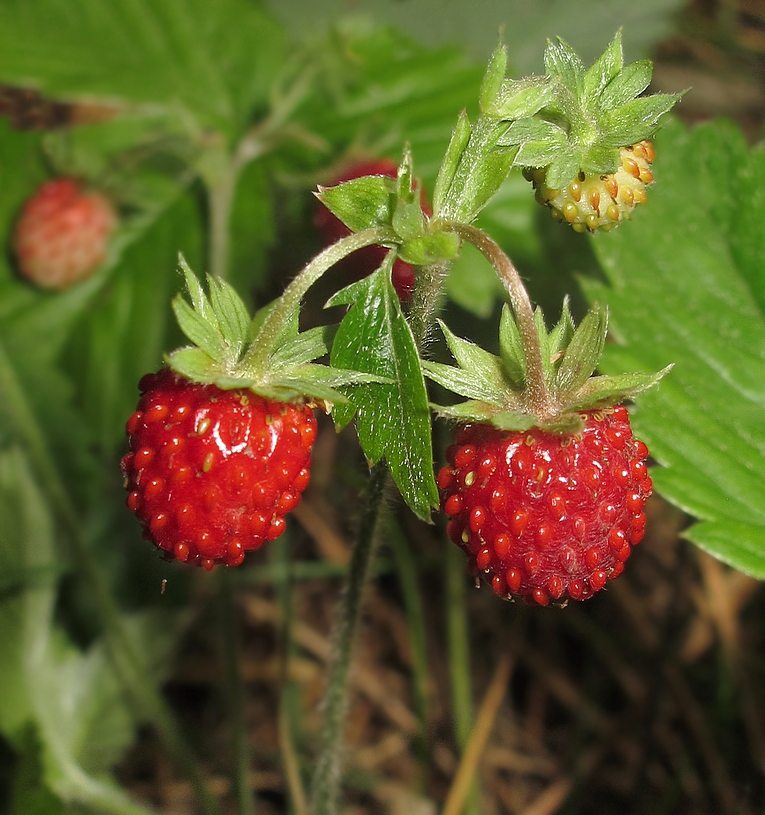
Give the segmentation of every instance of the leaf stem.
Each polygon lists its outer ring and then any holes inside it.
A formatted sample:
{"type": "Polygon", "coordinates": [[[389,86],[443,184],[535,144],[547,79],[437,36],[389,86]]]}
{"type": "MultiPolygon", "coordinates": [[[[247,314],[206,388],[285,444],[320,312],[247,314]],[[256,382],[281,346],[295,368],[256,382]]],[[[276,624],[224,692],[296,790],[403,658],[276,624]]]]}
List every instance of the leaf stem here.
{"type": "Polygon", "coordinates": [[[310,815],[337,815],[343,733],[348,709],[347,685],[352,652],[359,621],[364,588],[376,548],[377,537],[375,533],[379,511],[388,479],[388,465],[383,460],[372,466],[363,513],[349,569],[348,578],[333,628],[333,650],[330,662],[325,699],[324,723],[321,739],[321,749],[312,780],[310,815]]]}
{"type": "Polygon", "coordinates": [[[489,261],[499,276],[508,294],[518,327],[526,363],[526,374],[528,407],[540,422],[552,418],[557,414],[557,407],[549,392],[545,379],[542,352],[533,309],[528,293],[515,266],[499,245],[482,230],[469,224],[451,223],[450,227],[461,237],[476,247],[489,261]]]}
{"type": "Polygon", "coordinates": [[[323,251],[307,264],[285,289],[266,318],[243,363],[250,369],[256,371],[264,369],[278,339],[285,327],[294,316],[303,298],[310,287],[329,269],[352,252],[370,245],[384,243],[396,240],[396,233],[390,227],[380,227],[367,229],[343,238],[323,251]]]}

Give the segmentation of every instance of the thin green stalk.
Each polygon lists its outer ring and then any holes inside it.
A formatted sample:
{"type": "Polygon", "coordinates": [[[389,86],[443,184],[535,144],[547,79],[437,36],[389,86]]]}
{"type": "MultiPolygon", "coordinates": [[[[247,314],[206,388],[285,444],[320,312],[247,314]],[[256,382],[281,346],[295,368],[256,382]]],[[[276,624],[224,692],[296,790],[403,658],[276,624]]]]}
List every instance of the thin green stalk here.
{"type": "Polygon", "coordinates": [[[348,579],[333,629],[333,650],[329,666],[320,752],[312,781],[309,815],[337,815],[344,730],[348,706],[347,685],[353,647],[361,611],[363,591],[374,555],[376,540],[375,530],[388,476],[388,466],[381,460],[371,470],[363,513],[349,569],[348,579]]]}
{"type": "Polygon", "coordinates": [[[235,193],[240,171],[235,161],[222,159],[226,164],[216,176],[214,180],[208,182],[209,219],[210,225],[208,234],[209,242],[209,270],[213,276],[223,279],[228,277],[229,270],[231,215],[235,193]]]}
{"type": "Polygon", "coordinates": [[[255,815],[256,810],[254,793],[250,781],[250,759],[247,738],[247,730],[245,696],[241,670],[242,648],[239,622],[236,612],[236,597],[232,577],[228,569],[223,567],[220,571],[219,598],[220,619],[223,638],[226,700],[231,731],[231,743],[235,766],[235,790],[240,815],[255,815]]]}
{"type": "MultiPolygon", "coordinates": [[[[471,678],[471,657],[469,644],[470,640],[466,622],[467,618],[465,602],[465,578],[464,555],[455,547],[449,547],[446,551],[445,563],[446,573],[446,602],[449,674],[451,682],[451,699],[456,741],[460,751],[464,752],[468,744],[473,728],[474,716],[473,693],[471,678]]],[[[466,802],[464,811],[472,815],[481,815],[480,794],[473,780],[466,802]]]]}
{"type": "Polygon", "coordinates": [[[483,231],[473,226],[464,224],[449,225],[465,240],[471,243],[484,255],[494,268],[508,293],[511,305],[516,318],[526,361],[526,376],[531,410],[540,420],[556,414],[556,406],[552,403],[545,380],[542,353],[532,305],[526,289],[517,270],[500,246],[483,231]]]}
{"type": "Polygon", "coordinates": [[[38,425],[2,343],[0,341],[0,390],[3,394],[4,406],[28,452],[37,475],[54,511],[67,534],[75,563],[90,586],[104,626],[109,653],[124,688],[132,697],[136,707],[156,728],[174,756],[179,766],[192,783],[197,800],[208,815],[220,812],[219,804],[210,794],[204,778],[182,734],[172,713],[155,684],[148,676],[146,665],[137,652],[123,625],[121,612],[96,564],[82,532],[82,524],[51,455],[43,433],[38,425]]]}
{"type": "Polygon", "coordinates": [[[308,263],[286,288],[265,319],[258,335],[258,340],[251,348],[244,361],[247,367],[257,370],[264,368],[277,340],[288,321],[292,319],[309,288],[329,269],[352,252],[370,245],[384,243],[395,239],[395,232],[389,227],[380,227],[365,230],[349,235],[327,248],[308,263]]]}

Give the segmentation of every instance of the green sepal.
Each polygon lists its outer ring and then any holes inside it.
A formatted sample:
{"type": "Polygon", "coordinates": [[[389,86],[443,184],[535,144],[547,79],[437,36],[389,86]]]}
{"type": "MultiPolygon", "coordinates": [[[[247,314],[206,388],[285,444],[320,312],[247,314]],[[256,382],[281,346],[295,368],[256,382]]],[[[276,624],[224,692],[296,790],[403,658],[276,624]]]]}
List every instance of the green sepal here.
{"type": "Polygon", "coordinates": [[[339,219],[354,233],[365,229],[392,225],[396,202],[397,180],[385,176],[375,175],[355,178],[332,187],[320,187],[316,197],[339,219]]]}
{"type": "Polygon", "coordinates": [[[224,373],[219,363],[200,347],[184,347],[165,355],[165,361],[174,371],[192,381],[204,384],[211,384],[216,382],[224,373]]]}
{"type": "Polygon", "coordinates": [[[294,334],[278,345],[270,357],[269,362],[274,369],[281,369],[294,367],[316,359],[325,355],[329,352],[336,326],[320,326],[298,333],[295,325],[294,334]]]}
{"type": "Polygon", "coordinates": [[[426,218],[421,206],[421,191],[420,184],[415,179],[413,171],[411,152],[407,145],[404,151],[403,159],[398,169],[396,184],[396,199],[391,224],[397,235],[403,240],[412,239],[422,234],[425,230],[426,218]]]}
{"type": "Polygon", "coordinates": [[[482,114],[502,118],[501,116],[496,116],[495,110],[497,99],[501,91],[507,67],[507,46],[500,41],[491,56],[479,90],[479,103],[482,114]]]}
{"type": "Polygon", "coordinates": [[[522,120],[535,114],[555,100],[555,88],[549,77],[543,76],[532,76],[517,80],[507,80],[503,85],[501,91],[488,112],[493,118],[507,121],[514,120],[522,120]]]}
{"type": "Polygon", "coordinates": [[[456,173],[462,154],[468,143],[471,133],[471,125],[466,112],[463,110],[460,114],[451,135],[449,143],[438,173],[433,193],[433,208],[435,213],[441,212],[444,204],[444,200],[450,189],[456,173]]]}
{"type": "Polygon", "coordinates": [[[505,303],[501,313],[499,333],[499,351],[505,375],[515,389],[521,391],[526,383],[526,361],[518,328],[510,307],[505,303]]]}
{"type": "Polygon", "coordinates": [[[616,147],[633,144],[645,137],[645,133],[654,131],[659,125],[662,118],[667,114],[683,94],[656,94],[651,96],[637,98],[626,103],[604,115],[601,120],[604,133],[604,140],[606,144],[616,147]]]}
{"type": "Polygon", "coordinates": [[[233,288],[226,282],[207,275],[209,297],[182,256],[178,262],[184,274],[187,290],[191,303],[187,302],[180,293],[172,300],[172,307],[180,328],[190,341],[201,348],[212,358],[226,367],[237,361],[247,341],[250,321],[246,306],[233,288]]]}
{"type": "Polygon", "coordinates": [[[582,97],[584,90],[584,84],[585,68],[575,51],[561,38],[557,38],[554,42],[549,39],[544,54],[544,66],[548,76],[558,78],[563,86],[578,99],[582,97]]]}
{"type": "Polygon", "coordinates": [[[568,405],[569,397],[580,388],[592,375],[602,354],[608,330],[608,315],[606,309],[596,306],[589,310],[576,329],[563,355],[556,372],[553,386],[556,396],[562,403],[568,405]]]}
{"type": "Polygon", "coordinates": [[[501,143],[518,144],[519,148],[514,160],[514,165],[522,167],[545,167],[551,164],[567,147],[567,135],[556,123],[535,119],[525,119],[512,124],[501,140],[501,143]]]}
{"type": "Polygon", "coordinates": [[[600,95],[600,106],[604,114],[614,110],[637,97],[649,87],[653,72],[653,67],[650,60],[639,60],[624,67],[620,73],[609,82],[600,95]]]}
{"type": "Polygon", "coordinates": [[[576,177],[580,169],[580,160],[579,155],[571,152],[561,152],[549,166],[546,173],[545,182],[550,189],[559,189],[563,187],[576,177]]]}
{"type": "Polygon", "coordinates": [[[497,391],[487,386],[487,382],[478,375],[455,366],[429,361],[423,361],[422,366],[427,377],[438,384],[452,392],[471,400],[494,405],[495,409],[510,401],[513,396],[506,390],[502,392],[504,398],[498,398],[497,391]]]}
{"type": "Polygon", "coordinates": [[[452,232],[438,232],[431,234],[421,235],[403,243],[398,250],[398,256],[406,262],[416,266],[424,266],[436,263],[455,259],[459,254],[461,244],[458,235],[452,232]]]}
{"type": "MultiPolygon", "coordinates": [[[[448,347],[459,367],[465,372],[484,384],[486,394],[503,394],[508,391],[508,383],[503,370],[502,360],[479,346],[454,334],[443,321],[439,321],[439,325],[446,339],[448,347]]],[[[483,396],[484,400],[493,401],[491,397],[483,396]]]]}
{"type": "Polygon", "coordinates": [[[595,376],[590,378],[578,389],[569,405],[571,410],[581,410],[615,404],[625,399],[632,398],[653,387],[672,369],[673,365],[669,365],[657,373],[632,373],[610,376],[595,376]]]}
{"type": "Polygon", "coordinates": [[[585,96],[591,98],[598,97],[611,81],[617,76],[623,67],[623,55],[621,31],[618,31],[605,50],[585,72],[583,79],[583,87],[585,96]]]}

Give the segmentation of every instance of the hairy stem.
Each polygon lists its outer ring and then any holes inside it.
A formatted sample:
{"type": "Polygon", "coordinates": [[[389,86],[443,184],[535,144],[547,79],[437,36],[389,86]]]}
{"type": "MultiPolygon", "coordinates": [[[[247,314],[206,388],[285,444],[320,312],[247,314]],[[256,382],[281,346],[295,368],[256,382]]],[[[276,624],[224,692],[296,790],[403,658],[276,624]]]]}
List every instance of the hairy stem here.
{"type": "Polygon", "coordinates": [[[475,246],[489,261],[499,276],[508,294],[518,327],[526,361],[526,378],[528,389],[529,408],[540,421],[555,416],[556,407],[549,393],[545,379],[542,353],[532,305],[526,289],[516,268],[500,246],[483,231],[471,225],[454,223],[450,225],[462,238],[475,246]]]}
{"type": "Polygon", "coordinates": [[[241,671],[241,641],[239,623],[236,613],[236,597],[231,575],[228,569],[220,569],[219,601],[220,621],[223,636],[226,701],[231,732],[231,743],[235,764],[235,776],[234,783],[238,805],[239,815],[256,815],[253,790],[250,781],[250,760],[248,747],[245,697],[241,671]]]}
{"type": "Polygon", "coordinates": [[[245,364],[253,370],[258,370],[264,368],[279,336],[290,319],[292,319],[308,289],[329,269],[349,254],[366,246],[395,240],[395,232],[389,227],[367,229],[347,236],[326,249],[305,266],[287,287],[265,319],[255,342],[245,358],[245,364]]]}
{"type": "Polygon", "coordinates": [[[363,592],[374,556],[376,539],[375,531],[380,507],[388,477],[388,466],[381,460],[371,470],[363,513],[351,561],[345,590],[333,629],[334,641],[328,676],[320,754],[312,780],[310,815],[337,815],[344,728],[348,705],[347,685],[352,652],[359,621],[363,592]]]}

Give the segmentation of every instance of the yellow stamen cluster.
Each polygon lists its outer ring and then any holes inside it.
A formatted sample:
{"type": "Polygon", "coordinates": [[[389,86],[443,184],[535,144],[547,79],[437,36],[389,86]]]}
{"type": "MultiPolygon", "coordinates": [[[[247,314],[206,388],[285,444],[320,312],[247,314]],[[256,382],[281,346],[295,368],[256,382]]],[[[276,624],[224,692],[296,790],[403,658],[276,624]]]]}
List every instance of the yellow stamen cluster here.
{"type": "Polygon", "coordinates": [[[615,173],[600,175],[590,175],[580,172],[577,178],[561,189],[551,189],[545,184],[546,169],[532,170],[528,175],[534,186],[538,202],[549,207],[554,218],[568,222],[577,232],[610,231],[623,220],[629,219],[636,205],[646,202],[646,187],[654,180],[650,167],[655,155],[652,144],[646,140],[620,149],[621,164],[615,173]]]}

